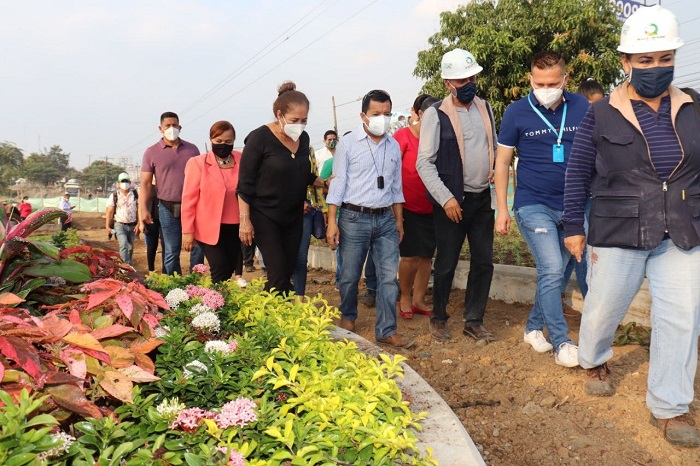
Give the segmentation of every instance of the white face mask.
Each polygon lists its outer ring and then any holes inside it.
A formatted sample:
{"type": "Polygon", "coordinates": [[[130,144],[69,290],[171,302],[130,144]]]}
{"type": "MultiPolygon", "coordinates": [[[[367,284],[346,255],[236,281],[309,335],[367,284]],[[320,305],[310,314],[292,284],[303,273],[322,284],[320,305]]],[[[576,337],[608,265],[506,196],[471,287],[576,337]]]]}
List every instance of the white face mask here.
{"type": "Polygon", "coordinates": [[[177,140],[179,136],[179,129],[176,127],[169,127],[163,132],[164,136],[168,141],[172,141],[173,142],[177,140]]]}
{"type": "Polygon", "coordinates": [[[369,132],[375,136],[379,137],[384,135],[390,126],[390,122],[391,118],[389,116],[381,115],[376,116],[368,117],[369,123],[365,124],[369,132]]]}
{"type": "Polygon", "coordinates": [[[563,92],[563,88],[564,82],[560,87],[556,88],[551,88],[533,89],[534,94],[538,101],[541,105],[548,109],[557,102],[562,96],[563,92]]]}
{"type": "Polygon", "coordinates": [[[541,105],[548,109],[554,104],[559,101],[563,93],[563,90],[558,88],[554,89],[548,88],[550,89],[534,89],[535,96],[541,105]]]}
{"type": "MultiPolygon", "coordinates": [[[[304,131],[306,124],[291,124],[287,123],[284,115],[282,118],[285,123],[283,126],[283,130],[286,135],[296,142],[304,131]]],[[[281,121],[279,125],[282,125],[281,121]]]]}
{"type": "Polygon", "coordinates": [[[131,185],[130,182],[124,182],[120,183],[120,188],[123,190],[127,190],[129,189],[131,185]]]}

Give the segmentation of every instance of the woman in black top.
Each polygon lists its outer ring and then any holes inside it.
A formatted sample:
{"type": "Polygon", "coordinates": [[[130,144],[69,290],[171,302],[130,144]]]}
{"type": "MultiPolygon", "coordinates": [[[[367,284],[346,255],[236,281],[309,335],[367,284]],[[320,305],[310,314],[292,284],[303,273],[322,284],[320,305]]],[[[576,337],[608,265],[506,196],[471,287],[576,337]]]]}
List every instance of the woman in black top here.
{"type": "Polygon", "coordinates": [[[309,102],[305,95],[297,90],[294,82],[285,82],[280,87],[278,96],[273,105],[276,120],[252,131],[246,138],[240,166],[238,189],[240,217],[239,237],[244,244],[250,245],[254,239],[264,258],[267,270],[266,290],[274,289],[285,294],[292,290],[290,279],[294,268],[302,233],[304,204],[308,185],[324,186],[323,181],[311,172],[309,156],[310,148],[308,135],[304,130],[308,118],[309,102]]]}

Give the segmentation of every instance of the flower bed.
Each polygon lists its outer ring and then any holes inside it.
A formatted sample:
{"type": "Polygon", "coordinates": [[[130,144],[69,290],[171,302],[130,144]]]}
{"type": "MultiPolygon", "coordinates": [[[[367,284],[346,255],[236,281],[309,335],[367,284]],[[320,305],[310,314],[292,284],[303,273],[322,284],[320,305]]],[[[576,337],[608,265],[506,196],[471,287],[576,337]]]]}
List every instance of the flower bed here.
{"type": "Polygon", "coordinates": [[[207,465],[408,464],[421,465],[438,464],[431,456],[418,454],[415,432],[425,413],[413,413],[393,379],[402,376],[401,355],[372,357],[360,352],[354,343],[333,341],[328,331],[337,312],[319,296],[308,302],[264,292],[259,281],[242,290],[232,283],[213,287],[204,269],[184,277],[150,276],[147,289],[138,283],[105,278],[83,284],[86,273],[97,278],[110,270],[123,271],[119,262],[101,252],[84,246],[58,253],[46,245],[29,247],[17,238],[15,255],[3,258],[2,270],[25,270],[37,265],[22,262],[49,251],[51,259],[42,259],[41,270],[63,272],[67,279],[52,285],[50,302],[40,298],[51,277],[38,285],[16,277],[0,308],[0,464],[147,465],[207,465]]]}

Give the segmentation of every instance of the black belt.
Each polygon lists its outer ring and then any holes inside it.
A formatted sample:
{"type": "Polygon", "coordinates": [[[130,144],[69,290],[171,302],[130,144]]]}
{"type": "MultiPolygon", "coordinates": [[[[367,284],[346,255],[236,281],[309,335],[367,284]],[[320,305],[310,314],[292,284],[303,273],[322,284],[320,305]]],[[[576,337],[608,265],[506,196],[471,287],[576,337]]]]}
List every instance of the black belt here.
{"type": "Polygon", "coordinates": [[[123,222],[115,222],[121,224],[121,225],[130,226],[134,226],[138,223],[136,222],[125,223],[123,222]]]}
{"type": "Polygon", "coordinates": [[[352,211],[374,215],[379,215],[389,211],[391,207],[370,208],[368,207],[358,206],[353,204],[347,203],[342,203],[341,208],[347,209],[352,211]]]}

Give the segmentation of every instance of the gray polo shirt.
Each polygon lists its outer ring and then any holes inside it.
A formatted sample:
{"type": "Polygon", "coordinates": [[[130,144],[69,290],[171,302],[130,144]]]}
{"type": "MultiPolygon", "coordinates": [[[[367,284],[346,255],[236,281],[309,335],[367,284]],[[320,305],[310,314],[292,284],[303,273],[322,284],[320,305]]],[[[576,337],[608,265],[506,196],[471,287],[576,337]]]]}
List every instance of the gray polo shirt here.
{"type": "MultiPolygon", "coordinates": [[[[463,167],[464,192],[480,192],[489,187],[488,178],[490,174],[490,162],[488,140],[483,120],[476,106],[472,105],[468,108],[456,107],[461,124],[465,151],[463,167]]],[[[421,122],[421,129],[419,143],[418,158],[416,167],[427,189],[442,207],[453,196],[441,180],[435,166],[440,143],[440,123],[436,108],[430,107],[424,112],[421,122]]],[[[494,131],[493,140],[496,141],[496,135],[494,131]]]]}

